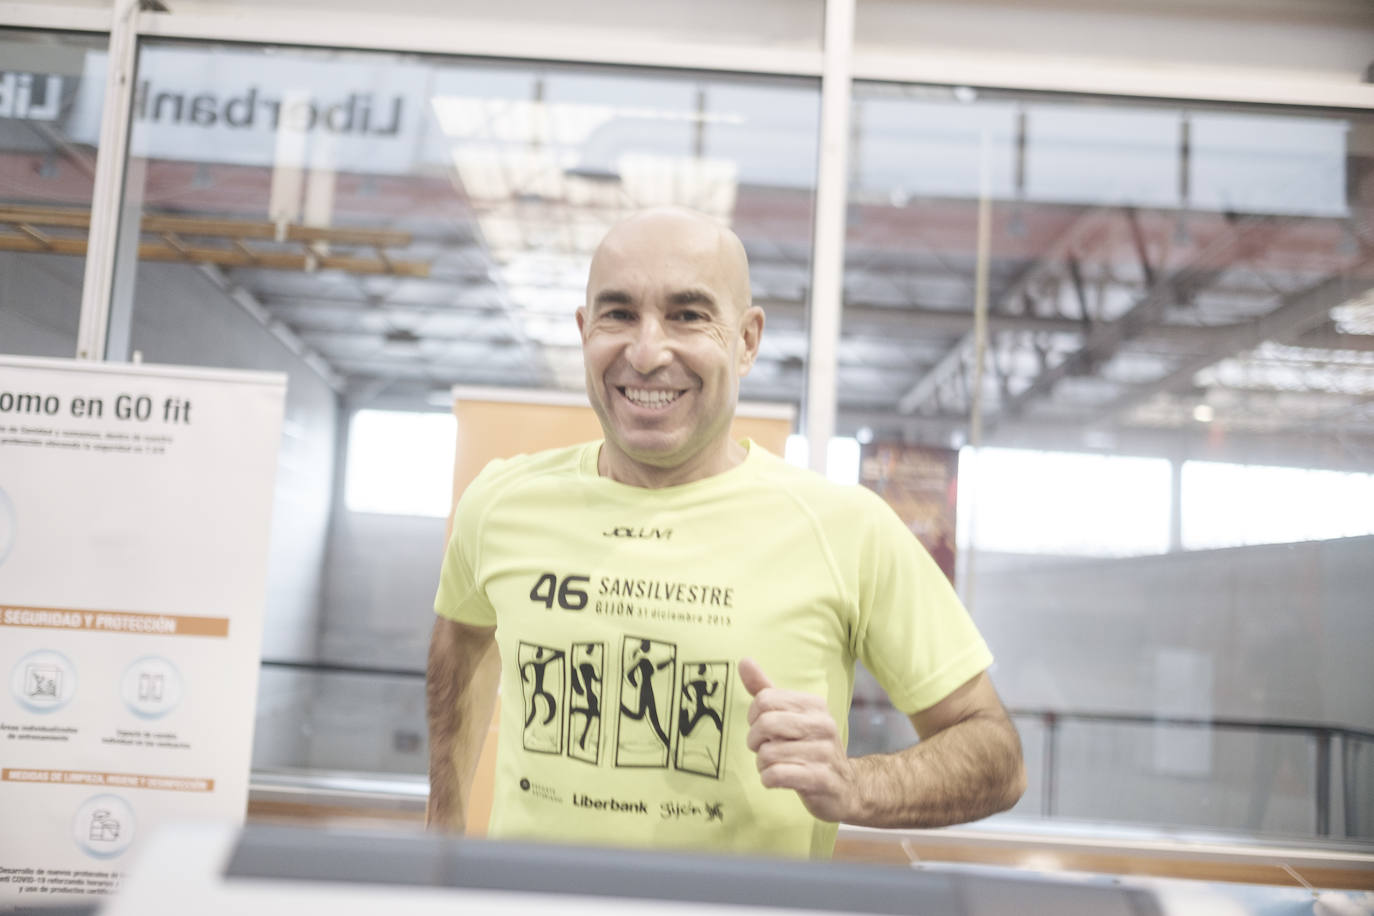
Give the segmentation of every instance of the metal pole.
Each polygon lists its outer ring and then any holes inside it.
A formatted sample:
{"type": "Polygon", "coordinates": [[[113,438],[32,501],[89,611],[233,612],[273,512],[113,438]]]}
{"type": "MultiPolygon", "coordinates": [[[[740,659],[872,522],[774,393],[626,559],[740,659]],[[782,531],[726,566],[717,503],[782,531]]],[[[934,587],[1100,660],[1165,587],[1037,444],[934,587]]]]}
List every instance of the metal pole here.
{"type": "Polygon", "coordinates": [[[814,224],[804,432],[808,440],[808,467],[824,474],[828,444],[834,431],[837,399],[836,369],[841,320],[848,175],[849,127],[851,91],[851,61],[855,0],[826,0],[823,69],[821,83],[820,139],[814,224]]]}
{"type": "Polygon", "coordinates": [[[123,197],[131,109],[134,94],[137,46],[138,0],[115,0],[111,25],[104,100],[94,183],[77,344],[76,358],[97,361],[104,359],[114,278],[115,256],[121,202],[123,197]]]}
{"type": "MultiPolygon", "coordinates": [[[[975,296],[973,306],[973,360],[970,399],[969,441],[975,461],[972,485],[974,490],[966,504],[970,506],[967,549],[964,572],[963,602],[970,613],[974,612],[976,583],[975,562],[977,550],[974,536],[976,532],[978,471],[976,461],[982,441],[983,384],[988,332],[988,297],[991,209],[990,138],[986,128],[981,134],[980,151],[979,198],[977,216],[977,256],[975,274],[975,296]]],[[[968,483],[961,480],[960,485],[967,487],[968,483]]]]}
{"type": "Polygon", "coordinates": [[[1044,817],[1053,817],[1057,804],[1056,760],[1057,754],[1058,714],[1047,711],[1044,715],[1045,730],[1042,783],[1042,795],[1041,810],[1044,817]]]}
{"type": "Polygon", "coordinates": [[[1349,734],[1341,733],[1341,782],[1343,801],[1343,832],[1346,837],[1355,837],[1360,835],[1360,827],[1356,798],[1357,753],[1360,747],[1358,739],[1353,740],[1349,734]]]}
{"type": "Polygon", "coordinates": [[[1315,794],[1316,816],[1316,832],[1318,836],[1329,836],[1331,832],[1330,823],[1331,782],[1330,778],[1331,760],[1331,731],[1327,729],[1317,729],[1315,733],[1316,741],[1316,785],[1315,794]]]}

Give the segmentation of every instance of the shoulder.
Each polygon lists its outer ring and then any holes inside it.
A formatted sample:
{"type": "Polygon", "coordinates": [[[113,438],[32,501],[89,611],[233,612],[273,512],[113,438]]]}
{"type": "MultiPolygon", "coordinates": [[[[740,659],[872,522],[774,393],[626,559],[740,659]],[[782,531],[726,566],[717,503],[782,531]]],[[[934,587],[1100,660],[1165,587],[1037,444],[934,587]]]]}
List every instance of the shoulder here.
{"type": "Polygon", "coordinates": [[[565,447],[495,459],[488,463],[473,482],[475,486],[479,481],[488,486],[507,480],[537,477],[549,474],[574,474],[579,471],[583,457],[588,448],[596,447],[597,443],[588,442],[565,447]]]}
{"type": "Polygon", "coordinates": [[[460,510],[487,506],[504,495],[519,490],[522,485],[549,480],[572,479],[580,474],[583,460],[587,450],[597,447],[597,443],[591,442],[572,446],[494,459],[485,466],[464,490],[459,499],[460,510]]]}
{"type": "Polygon", "coordinates": [[[794,501],[823,521],[843,519],[849,523],[883,517],[892,513],[880,496],[862,485],[837,483],[809,469],[795,466],[770,453],[762,452],[758,455],[760,483],[785,493],[794,501]]]}

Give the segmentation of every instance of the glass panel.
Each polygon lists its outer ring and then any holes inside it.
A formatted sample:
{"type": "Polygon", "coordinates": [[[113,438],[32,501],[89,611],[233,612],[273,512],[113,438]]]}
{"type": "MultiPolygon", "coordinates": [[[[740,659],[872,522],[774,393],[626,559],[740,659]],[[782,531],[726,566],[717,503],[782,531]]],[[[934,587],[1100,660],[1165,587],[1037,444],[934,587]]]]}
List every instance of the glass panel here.
{"type": "Polygon", "coordinates": [[[0,30],[0,187],[0,352],[31,356],[74,357],[104,88],[104,37],[0,30]]]}
{"type": "MultiPolygon", "coordinates": [[[[1374,435],[1374,261],[1370,260],[1374,119],[1364,115],[860,83],[856,85],[836,431],[892,453],[965,454],[958,467],[958,584],[998,660],[992,677],[1022,727],[1053,712],[1061,726],[1026,743],[1026,755],[1056,787],[1055,815],[1304,836],[1316,833],[1315,730],[1290,733],[1265,728],[1273,723],[1374,727],[1366,683],[1323,679],[1318,672],[1365,668],[1354,646],[1374,643],[1367,595],[1374,435]],[[979,219],[987,202],[986,339],[980,355],[972,316],[979,291],[979,219]],[[976,395],[983,431],[978,461],[967,454],[976,395]],[[1138,725],[1161,717],[1199,724],[1138,725]]],[[[896,508],[919,535],[940,507],[910,499],[896,508]]],[[[1353,761],[1347,783],[1355,811],[1372,803],[1353,761]]],[[[1332,809],[1344,804],[1339,766],[1331,787],[1332,809]]],[[[896,740],[867,730],[863,740],[882,748],[896,740]]]]}
{"type": "MultiPolygon", "coordinates": [[[[761,355],[742,388],[743,399],[801,404],[819,96],[817,82],[608,68],[483,62],[394,54],[147,41],[140,48],[124,225],[142,225],[122,236],[111,346],[113,357],[290,372],[286,438],[279,468],[264,657],[423,669],[445,527],[444,517],[332,510],[335,479],[355,485],[354,466],[335,466],[340,417],[370,410],[432,412],[448,408],[454,384],[583,391],[584,376],[573,310],[582,303],[591,250],[614,219],[646,206],[678,203],[713,214],[739,232],[750,256],[753,294],[770,314],[761,355]]],[[[257,765],[424,772],[424,749],[395,750],[424,734],[422,687],[330,678],[304,682],[293,672],[264,672],[257,765]],[[308,733],[292,727],[292,717],[305,717],[308,733]]],[[[448,470],[427,495],[446,507],[452,480],[448,470]]]]}

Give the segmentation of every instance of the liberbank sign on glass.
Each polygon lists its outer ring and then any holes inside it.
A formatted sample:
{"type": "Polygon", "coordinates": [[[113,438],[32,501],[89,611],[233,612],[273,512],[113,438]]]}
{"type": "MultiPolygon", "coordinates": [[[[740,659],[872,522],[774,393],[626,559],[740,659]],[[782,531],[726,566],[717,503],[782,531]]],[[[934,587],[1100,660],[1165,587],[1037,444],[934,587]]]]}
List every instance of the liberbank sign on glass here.
{"type": "MultiPolygon", "coordinates": [[[[151,47],[141,53],[132,114],[132,156],[256,166],[288,164],[376,173],[409,174],[425,159],[439,165],[449,162],[448,149],[432,120],[421,113],[433,90],[434,68],[400,64],[372,66],[355,62],[291,58],[151,47]],[[283,144],[283,138],[295,138],[297,142],[283,144]]],[[[85,56],[82,85],[91,91],[77,92],[66,129],[75,141],[94,143],[98,135],[106,54],[92,51],[85,56]]],[[[32,81],[45,80],[43,99],[62,91],[52,83],[60,77],[25,74],[32,81]]]]}

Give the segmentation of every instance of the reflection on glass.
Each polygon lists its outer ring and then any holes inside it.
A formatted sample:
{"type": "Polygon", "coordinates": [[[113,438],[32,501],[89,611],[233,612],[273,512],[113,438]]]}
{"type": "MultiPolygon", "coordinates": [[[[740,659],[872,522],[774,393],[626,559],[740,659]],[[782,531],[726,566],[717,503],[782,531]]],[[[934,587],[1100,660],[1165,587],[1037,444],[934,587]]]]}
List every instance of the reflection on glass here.
{"type": "Polygon", "coordinates": [[[711,213],[737,229],[755,262],[755,297],[780,300],[779,322],[743,395],[760,400],[800,401],[803,297],[807,279],[818,94],[809,82],[711,78],[550,66],[506,66],[376,54],[149,44],[141,50],[133,121],[130,190],[144,220],[128,347],[150,360],[221,364],[228,358],[205,331],[220,310],[245,308],[361,397],[422,408],[429,393],[458,383],[581,390],[583,376],[573,311],[581,303],[590,253],[610,224],[639,207],[678,204],[711,213]],[[219,288],[209,308],[170,304],[206,276],[219,288]]]}
{"type": "MultiPolygon", "coordinates": [[[[964,449],[958,480],[959,583],[998,660],[992,676],[1016,718],[1042,783],[1020,813],[1306,836],[1362,829],[1342,812],[1371,804],[1355,749],[1374,726],[1368,688],[1318,674],[1367,667],[1351,645],[1374,642],[1365,586],[1374,514],[1374,273],[1368,117],[859,83],[856,88],[836,434],[938,449],[964,449]],[[986,338],[974,335],[979,200],[990,202],[986,338]],[[982,448],[969,450],[974,401],[982,409],[982,448]]],[[[857,726],[854,733],[878,748],[889,740],[857,726]]]]}
{"type": "Polygon", "coordinates": [[[73,357],[75,350],[104,83],[98,67],[103,39],[83,36],[0,30],[0,191],[0,352],[33,356],[73,357]]]}

